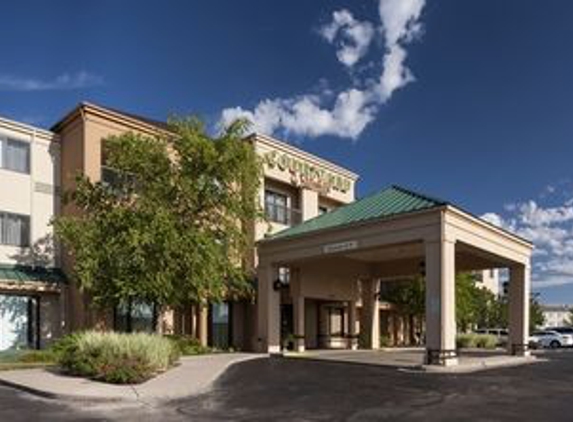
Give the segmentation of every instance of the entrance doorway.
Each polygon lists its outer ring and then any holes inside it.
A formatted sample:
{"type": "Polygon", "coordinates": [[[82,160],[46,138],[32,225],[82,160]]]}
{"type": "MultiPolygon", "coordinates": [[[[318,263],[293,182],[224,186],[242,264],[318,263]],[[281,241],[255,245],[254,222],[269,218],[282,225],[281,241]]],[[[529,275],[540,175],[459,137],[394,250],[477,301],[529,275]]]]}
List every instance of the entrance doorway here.
{"type": "Polygon", "coordinates": [[[0,351],[27,348],[39,348],[39,337],[38,332],[39,322],[39,298],[31,296],[12,295],[2,294],[0,297],[0,351]]]}

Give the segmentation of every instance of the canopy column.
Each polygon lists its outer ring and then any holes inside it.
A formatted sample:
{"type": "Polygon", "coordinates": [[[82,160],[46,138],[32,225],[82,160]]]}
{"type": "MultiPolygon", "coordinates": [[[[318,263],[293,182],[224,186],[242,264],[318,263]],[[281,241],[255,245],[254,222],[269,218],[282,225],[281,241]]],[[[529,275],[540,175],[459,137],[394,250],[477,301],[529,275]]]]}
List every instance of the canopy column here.
{"type": "Polygon", "coordinates": [[[257,296],[258,328],[257,348],[261,353],[277,354],[281,352],[280,341],[280,297],[279,290],[274,288],[275,281],[278,280],[278,268],[272,264],[260,263],[257,272],[257,296]]]}
{"type": "Polygon", "coordinates": [[[455,298],[455,242],[447,239],[425,241],[426,298],[426,364],[448,366],[457,364],[456,339],[455,298]]]}
{"type": "Polygon", "coordinates": [[[509,292],[509,352],[513,355],[525,356],[529,354],[528,347],[529,325],[530,289],[530,265],[517,265],[510,268],[509,292]]]}
{"type": "Polygon", "coordinates": [[[378,350],[380,345],[379,322],[379,303],[378,299],[379,291],[379,279],[361,279],[362,291],[362,315],[360,327],[361,331],[361,346],[366,349],[378,350]]]}
{"type": "Polygon", "coordinates": [[[305,352],[305,300],[304,296],[298,295],[293,298],[293,309],[294,325],[295,347],[296,352],[305,352]]]}
{"type": "Polygon", "coordinates": [[[357,331],[356,327],[357,319],[357,311],[356,300],[350,300],[348,303],[348,348],[352,350],[356,350],[358,345],[357,338],[357,331]]]}

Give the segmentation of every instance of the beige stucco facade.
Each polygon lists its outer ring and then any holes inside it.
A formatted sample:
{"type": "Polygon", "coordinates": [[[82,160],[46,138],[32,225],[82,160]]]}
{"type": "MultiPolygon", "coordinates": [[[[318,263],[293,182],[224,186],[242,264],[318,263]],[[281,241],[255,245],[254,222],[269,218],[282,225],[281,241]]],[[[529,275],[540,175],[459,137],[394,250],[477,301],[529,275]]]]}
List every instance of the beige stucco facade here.
{"type": "Polygon", "coordinates": [[[61,335],[64,329],[63,310],[65,285],[50,283],[45,280],[24,281],[16,280],[11,276],[21,269],[24,274],[44,269],[53,269],[59,265],[59,256],[50,222],[59,211],[60,177],[60,144],[58,136],[52,132],[0,117],[0,210],[1,218],[16,218],[19,222],[9,228],[5,227],[0,240],[0,294],[1,322],[0,349],[9,348],[13,342],[19,342],[16,348],[26,343],[30,346],[44,346],[61,335]],[[19,152],[9,157],[7,142],[17,146],[19,152]],[[21,331],[28,331],[28,340],[16,340],[21,331]],[[6,230],[18,230],[10,236],[6,236],[6,230]]]}

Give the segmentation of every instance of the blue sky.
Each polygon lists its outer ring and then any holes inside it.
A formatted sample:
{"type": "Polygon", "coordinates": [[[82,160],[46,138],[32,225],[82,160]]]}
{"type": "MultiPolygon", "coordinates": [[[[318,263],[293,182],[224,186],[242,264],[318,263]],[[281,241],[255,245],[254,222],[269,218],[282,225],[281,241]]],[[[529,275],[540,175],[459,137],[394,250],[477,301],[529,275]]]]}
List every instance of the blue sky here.
{"type": "Polygon", "coordinates": [[[573,2],[562,0],[352,0],[293,0],[282,2],[260,0],[158,1],[22,1],[4,3],[0,28],[0,115],[48,127],[79,101],[87,100],[161,119],[171,114],[199,113],[214,127],[224,116],[247,115],[256,119],[257,126],[361,173],[360,196],[395,182],[451,201],[534,240],[538,249],[534,258],[534,285],[546,303],[573,303],[573,118],[573,24],[573,2]]]}

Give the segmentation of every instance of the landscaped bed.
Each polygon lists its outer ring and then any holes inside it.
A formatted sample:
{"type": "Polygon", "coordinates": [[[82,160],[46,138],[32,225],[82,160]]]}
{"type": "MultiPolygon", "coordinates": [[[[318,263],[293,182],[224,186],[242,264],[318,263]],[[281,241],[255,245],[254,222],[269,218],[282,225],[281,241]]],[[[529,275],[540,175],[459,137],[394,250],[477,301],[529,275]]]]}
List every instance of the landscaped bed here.
{"type": "Polygon", "coordinates": [[[83,376],[100,381],[121,384],[141,383],[167,370],[177,363],[180,355],[180,350],[174,342],[165,337],[156,334],[134,333],[129,334],[110,332],[87,331],[70,335],[59,341],[54,348],[57,356],[57,362],[64,371],[72,375],[83,376]]]}
{"type": "Polygon", "coordinates": [[[143,382],[177,365],[180,356],[189,356],[220,352],[220,350],[202,346],[197,339],[189,336],[163,336],[158,334],[105,332],[97,331],[85,331],[71,334],[64,337],[45,350],[13,350],[0,352],[0,370],[24,369],[53,366],[58,367],[65,373],[104,382],[119,384],[133,384],[143,382]]]}

